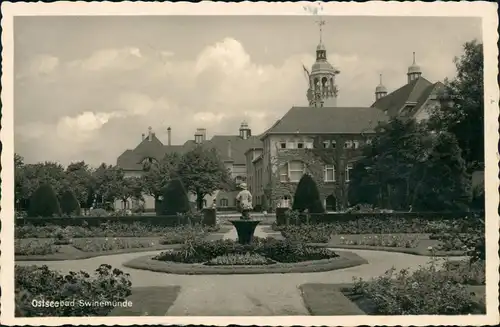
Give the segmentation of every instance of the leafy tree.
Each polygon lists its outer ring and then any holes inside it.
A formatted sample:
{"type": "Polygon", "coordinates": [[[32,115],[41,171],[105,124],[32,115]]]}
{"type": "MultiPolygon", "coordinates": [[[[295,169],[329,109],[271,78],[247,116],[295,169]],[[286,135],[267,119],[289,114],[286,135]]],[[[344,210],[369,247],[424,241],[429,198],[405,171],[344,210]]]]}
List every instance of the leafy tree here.
{"type": "Polygon", "coordinates": [[[324,208],[321,202],[320,197],[319,191],[315,181],[309,174],[304,174],[298,183],[296,191],[294,196],[293,205],[292,209],[297,211],[302,212],[307,209],[311,213],[324,213],[324,208]]]}
{"type": "Polygon", "coordinates": [[[139,200],[143,199],[143,180],[138,177],[129,177],[122,180],[122,186],[118,195],[118,196],[122,201],[125,205],[129,199],[135,199],[139,200]]]}
{"type": "Polygon", "coordinates": [[[76,198],[83,208],[90,208],[91,203],[88,203],[89,196],[92,191],[93,181],[92,170],[84,161],[80,161],[69,164],[65,171],[65,183],[67,188],[71,188],[73,191],[76,198]]]}
{"type": "Polygon", "coordinates": [[[60,201],[61,212],[64,214],[71,215],[80,215],[80,205],[73,191],[69,188],[62,193],[60,201]]]}
{"type": "Polygon", "coordinates": [[[180,161],[180,156],[175,153],[171,153],[173,154],[168,154],[161,160],[152,164],[147,171],[145,171],[142,177],[143,189],[145,193],[155,198],[156,202],[162,196],[165,188],[172,179],[177,173],[177,168],[180,161]]]}
{"type": "Polygon", "coordinates": [[[203,207],[203,200],[206,194],[211,194],[220,189],[231,189],[233,183],[228,170],[220,159],[215,149],[209,148],[202,146],[197,146],[192,150],[184,154],[178,166],[178,174],[187,190],[196,195],[196,200],[197,208],[201,210],[203,207]]]}
{"type": "Polygon", "coordinates": [[[484,163],[484,105],[483,92],[484,88],[483,75],[483,45],[475,40],[464,44],[464,52],[462,56],[454,59],[456,67],[457,73],[456,77],[452,80],[445,80],[445,90],[441,96],[441,107],[436,109],[429,121],[429,125],[433,130],[440,131],[447,131],[451,133],[455,136],[462,151],[462,156],[465,160],[467,164],[469,173],[473,171],[482,163],[484,163]]]}
{"type": "Polygon", "coordinates": [[[98,201],[102,203],[107,202],[113,203],[115,200],[119,198],[122,192],[124,173],[122,169],[116,166],[108,165],[102,163],[94,172],[93,174],[95,193],[97,195],[98,201]]]}
{"type": "Polygon", "coordinates": [[[448,210],[465,210],[471,199],[471,182],[470,175],[467,174],[465,161],[461,156],[461,150],[454,135],[447,132],[441,132],[435,136],[434,145],[425,164],[426,177],[422,184],[424,187],[418,188],[414,203],[415,207],[421,210],[429,210],[433,211],[448,210]]]}
{"type": "Polygon", "coordinates": [[[54,190],[50,184],[42,184],[32,195],[28,212],[28,217],[51,217],[55,215],[60,215],[61,213],[60,205],[54,190]]]}
{"type": "Polygon", "coordinates": [[[163,214],[168,215],[175,215],[178,213],[184,213],[189,212],[191,208],[186,190],[184,186],[179,178],[172,179],[164,190],[162,204],[163,210],[163,214]]]}
{"type": "Polygon", "coordinates": [[[19,156],[15,162],[16,168],[16,176],[17,180],[16,191],[18,199],[30,199],[33,193],[43,184],[50,184],[56,193],[56,194],[60,194],[64,186],[65,176],[64,169],[60,164],[53,162],[47,162],[32,164],[23,164],[19,156]]]}

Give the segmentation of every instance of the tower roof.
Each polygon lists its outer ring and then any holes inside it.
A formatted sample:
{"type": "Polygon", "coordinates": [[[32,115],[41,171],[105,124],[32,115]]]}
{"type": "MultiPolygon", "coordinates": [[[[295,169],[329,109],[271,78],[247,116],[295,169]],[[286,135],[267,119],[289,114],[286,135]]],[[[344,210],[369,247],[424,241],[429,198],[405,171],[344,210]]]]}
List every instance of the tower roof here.
{"type": "Polygon", "coordinates": [[[387,93],[387,88],[383,85],[382,80],[382,74],[380,74],[380,84],[376,87],[375,92],[376,93],[387,93]]]}
{"type": "Polygon", "coordinates": [[[408,70],[408,74],[419,73],[421,74],[422,73],[421,68],[420,66],[416,64],[415,53],[414,51],[413,53],[413,62],[411,66],[409,66],[408,70]]]}

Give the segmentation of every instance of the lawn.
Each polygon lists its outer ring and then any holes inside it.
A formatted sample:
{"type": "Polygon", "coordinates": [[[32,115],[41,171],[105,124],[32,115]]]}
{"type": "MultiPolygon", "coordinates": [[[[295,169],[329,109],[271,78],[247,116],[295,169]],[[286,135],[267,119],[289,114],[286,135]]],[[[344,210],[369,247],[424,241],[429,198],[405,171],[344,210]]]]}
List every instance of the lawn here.
{"type": "Polygon", "coordinates": [[[115,307],[107,316],[165,316],[168,310],[174,303],[180,291],[180,286],[166,286],[164,287],[142,287],[132,288],[132,294],[126,299],[133,304],[129,307],[115,307]]]}

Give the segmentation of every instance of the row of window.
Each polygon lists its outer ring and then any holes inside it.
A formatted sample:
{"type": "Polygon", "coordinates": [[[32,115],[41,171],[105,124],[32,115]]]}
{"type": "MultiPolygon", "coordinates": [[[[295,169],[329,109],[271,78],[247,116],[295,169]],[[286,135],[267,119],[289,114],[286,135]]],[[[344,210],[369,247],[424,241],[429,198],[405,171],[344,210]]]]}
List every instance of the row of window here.
{"type": "MultiPolygon", "coordinates": [[[[300,161],[292,161],[288,163],[281,166],[279,171],[280,177],[280,182],[298,182],[301,178],[305,172],[305,164],[300,161]]],[[[324,182],[336,182],[335,173],[335,165],[324,165],[324,182]]],[[[352,164],[348,164],[345,169],[345,181],[350,182],[351,172],[353,168],[352,164]]]]}
{"type": "MultiPolygon", "coordinates": [[[[309,149],[313,149],[313,142],[311,141],[301,142],[303,141],[295,142],[290,141],[286,142],[279,142],[279,149],[302,149],[304,148],[309,149]]],[[[360,142],[356,140],[346,140],[343,145],[344,149],[359,149],[360,142]]],[[[336,148],[336,140],[326,140],[322,142],[324,148],[336,148]]],[[[371,144],[371,138],[368,138],[366,141],[367,144],[371,144]]]]}

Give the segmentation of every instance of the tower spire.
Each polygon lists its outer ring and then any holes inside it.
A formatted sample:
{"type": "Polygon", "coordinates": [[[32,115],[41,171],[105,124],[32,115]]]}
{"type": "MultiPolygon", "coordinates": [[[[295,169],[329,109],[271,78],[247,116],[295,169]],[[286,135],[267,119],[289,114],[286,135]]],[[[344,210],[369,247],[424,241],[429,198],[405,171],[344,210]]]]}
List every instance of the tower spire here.
{"type": "Polygon", "coordinates": [[[317,23],[319,27],[320,37],[320,44],[322,44],[322,37],[323,27],[326,23],[322,18],[322,16],[319,16],[319,20],[315,22],[317,23]]]}
{"type": "Polygon", "coordinates": [[[413,54],[413,64],[416,64],[416,56],[414,51],[413,54]]]}
{"type": "Polygon", "coordinates": [[[383,85],[382,80],[382,74],[379,75],[380,81],[380,85],[383,85]]]}

